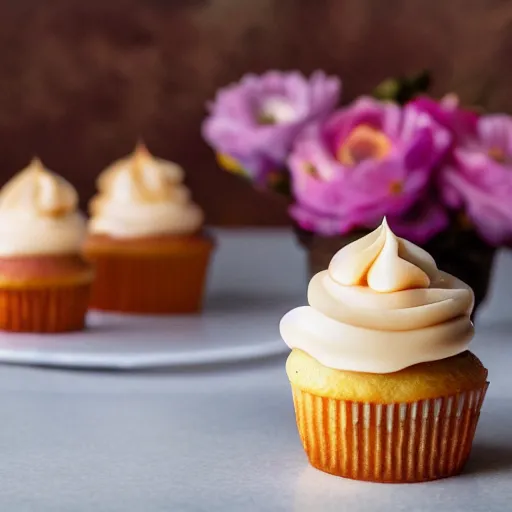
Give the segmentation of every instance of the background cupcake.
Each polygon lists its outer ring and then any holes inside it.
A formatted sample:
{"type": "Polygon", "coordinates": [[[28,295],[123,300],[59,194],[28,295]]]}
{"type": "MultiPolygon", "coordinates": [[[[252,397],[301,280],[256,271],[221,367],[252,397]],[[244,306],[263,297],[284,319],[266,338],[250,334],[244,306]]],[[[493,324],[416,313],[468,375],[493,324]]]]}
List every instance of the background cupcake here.
{"type": "Polygon", "coordinates": [[[155,314],[197,312],[201,306],[208,263],[213,244],[212,240],[202,232],[203,214],[200,208],[191,201],[189,190],[183,184],[183,169],[174,163],[153,157],[143,145],[139,145],[133,154],[114,163],[101,174],[98,183],[98,195],[91,200],[90,209],[89,235],[85,247],[86,255],[96,266],[96,278],[92,293],[91,306],[99,310],[155,314]]]}
{"type": "Polygon", "coordinates": [[[283,339],[293,350],[287,362],[287,373],[291,382],[300,437],[312,465],[324,471],[349,478],[386,482],[415,482],[451,476],[460,472],[468,458],[487,384],[487,371],[477,357],[467,350],[474,331],[470,316],[474,301],[472,290],[458,279],[437,269],[435,262],[425,251],[394,235],[385,222],[376,231],[342,249],[332,260],[328,270],[318,273],[310,282],[308,293],[310,307],[296,308],[283,317],[280,328],[283,339]]]}
{"type": "Polygon", "coordinates": [[[77,194],[74,188],[64,179],[44,168],[39,160],[34,159],[31,164],[8,182],[0,192],[0,329],[12,331],[55,332],[83,329],[88,303],[92,271],[90,266],[79,256],[86,230],[85,218],[77,210],[77,194]]]}

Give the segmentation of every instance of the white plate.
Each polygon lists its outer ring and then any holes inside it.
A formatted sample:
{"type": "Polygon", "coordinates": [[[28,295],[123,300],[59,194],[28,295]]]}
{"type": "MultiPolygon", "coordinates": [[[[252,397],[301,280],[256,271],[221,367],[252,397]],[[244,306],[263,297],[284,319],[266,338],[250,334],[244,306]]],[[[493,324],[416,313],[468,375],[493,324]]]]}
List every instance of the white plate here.
{"type": "Polygon", "coordinates": [[[179,367],[232,362],[263,358],[285,353],[288,349],[279,336],[278,323],[281,316],[288,308],[281,303],[239,299],[210,309],[201,315],[179,316],[144,316],[109,314],[93,312],[88,315],[88,328],[82,332],[46,335],[18,333],[0,333],[0,362],[9,363],[63,367],[128,370],[167,367],[179,367]]]}

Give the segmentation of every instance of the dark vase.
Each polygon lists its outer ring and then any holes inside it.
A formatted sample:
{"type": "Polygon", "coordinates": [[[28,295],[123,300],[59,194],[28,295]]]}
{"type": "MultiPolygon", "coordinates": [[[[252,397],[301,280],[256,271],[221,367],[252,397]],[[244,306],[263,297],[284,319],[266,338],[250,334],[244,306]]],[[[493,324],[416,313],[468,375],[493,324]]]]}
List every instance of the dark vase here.
{"type": "MultiPolygon", "coordinates": [[[[437,235],[422,247],[432,255],[440,269],[454,275],[472,287],[475,294],[475,307],[473,313],[473,318],[486,297],[489,288],[496,249],[485,242],[472,230],[463,230],[455,227],[437,235]]],[[[345,235],[326,237],[296,227],[295,229],[299,242],[307,250],[309,276],[311,277],[318,272],[327,268],[331,259],[339,249],[365,235],[368,231],[355,231],[345,235]]]]}

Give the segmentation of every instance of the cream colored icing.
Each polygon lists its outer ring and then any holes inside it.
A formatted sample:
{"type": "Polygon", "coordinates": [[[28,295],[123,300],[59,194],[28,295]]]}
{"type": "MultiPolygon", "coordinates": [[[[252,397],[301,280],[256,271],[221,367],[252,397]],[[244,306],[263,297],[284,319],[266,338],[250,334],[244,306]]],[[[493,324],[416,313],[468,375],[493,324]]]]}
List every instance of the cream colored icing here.
{"type": "Polygon", "coordinates": [[[377,230],[340,250],[333,258],[328,269],[315,275],[309,284],[308,293],[309,306],[296,308],[285,315],[280,324],[281,335],[289,347],[303,350],[324,365],[335,369],[375,373],[390,373],[423,362],[443,359],[465,351],[473,335],[473,325],[470,318],[474,303],[474,295],[470,287],[455,277],[439,270],[433,258],[425,251],[404,239],[395,237],[385,220],[377,230]]]}
{"type": "Polygon", "coordinates": [[[90,204],[91,218],[89,225],[89,231],[94,234],[103,234],[118,238],[144,237],[165,234],[192,234],[200,228],[203,222],[203,214],[200,208],[191,201],[189,190],[182,183],[184,175],[182,168],[176,164],[165,160],[153,157],[144,146],[139,144],[133,154],[115,162],[102,173],[98,181],[99,192],[90,204]]]}
{"type": "Polygon", "coordinates": [[[65,179],[46,169],[38,159],[34,159],[30,165],[13,177],[0,191],[0,256],[14,256],[75,253],[80,250],[86,231],[85,217],[77,209],[78,199],[76,191],[65,179]]]}

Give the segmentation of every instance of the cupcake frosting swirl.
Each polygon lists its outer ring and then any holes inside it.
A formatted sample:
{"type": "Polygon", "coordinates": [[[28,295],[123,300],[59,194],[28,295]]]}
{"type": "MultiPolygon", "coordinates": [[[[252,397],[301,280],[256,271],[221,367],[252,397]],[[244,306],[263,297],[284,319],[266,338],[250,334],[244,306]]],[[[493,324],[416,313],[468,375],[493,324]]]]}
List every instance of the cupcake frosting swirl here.
{"type": "Polygon", "coordinates": [[[77,209],[78,199],[76,190],[63,178],[45,168],[39,159],[34,159],[30,165],[13,177],[0,191],[0,256],[21,256],[76,253],[80,250],[85,234],[85,218],[77,209]]]}
{"type": "Polygon", "coordinates": [[[439,270],[433,258],[422,249],[403,239],[395,236],[385,221],[377,230],[340,250],[333,258],[328,269],[315,275],[309,284],[308,293],[309,306],[296,308],[283,317],[280,328],[283,339],[290,347],[303,350],[326,366],[342,370],[376,373],[390,373],[422,362],[443,359],[465,351],[473,335],[473,327],[470,317],[475,297],[469,286],[453,276],[439,270]]]}
{"type": "Polygon", "coordinates": [[[181,167],[171,162],[153,157],[144,146],[139,144],[133,154],[112,164],[100,176],[98,183],[99,194],[91,201],[90,207],[91,219],[89,225],[89,231],[94,234],[103,234],[116,238],[135,238],[169,234],[174,235],[191,234],[199,230],[203,222],[203,214],[200,208],[192,202],[189,191],[183,184],[184,173],[181,167]]]}

